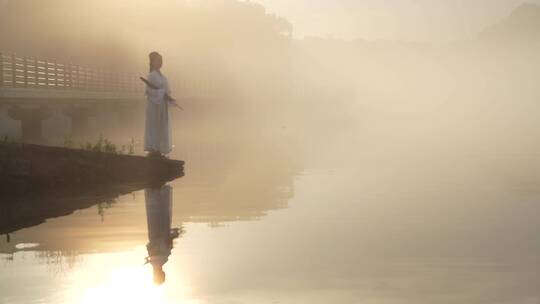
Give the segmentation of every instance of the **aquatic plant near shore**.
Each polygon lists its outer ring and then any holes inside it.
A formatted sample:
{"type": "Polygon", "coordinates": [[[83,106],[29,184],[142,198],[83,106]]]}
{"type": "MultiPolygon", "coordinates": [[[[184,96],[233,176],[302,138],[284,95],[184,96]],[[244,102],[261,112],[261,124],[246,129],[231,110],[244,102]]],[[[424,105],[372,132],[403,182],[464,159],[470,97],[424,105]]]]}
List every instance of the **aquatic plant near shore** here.
{"type": "Polygon", "coordinates": [[[82,145],[83,144],[80,145],[81,149],[89,151],[97,152],[101,152],[117,154],[123,154],[121,150],[117,148],[118,147],[107,139],[104,138],[101,134],[98,140],[95,144],[90,143],[92,142],[87,142],[86,144],[82,145]]]}
{"type": "Polygon", "coordinates": [[[67,136],[65,137],[64,138],[64,147],[67,148],[73,148],[74,144],[73,139],[72,141],[71,137],[67,136]]]}
{"type": "Polygon", "coordinates": [[[135,151],[135,142],[134,138],[131,138],[131,140],[128,146],[128,154],[130,155],[134,155],[135,151]]]}
{"type": "MultiPolygon", "coordinates": [[[[99,139],[95,143],[89,142],[79,144],[80,149],[88,151],[108,153],[117,154],[122,154],[135,155],[135,140],[132,138],[130,142],[126,145],[122,145],[120,148],[109,140],[100,135],[99,139]]],[[[64,148],[73,148],[73,142],[70,138],[66,138],[64,142],[64,148]]]]}

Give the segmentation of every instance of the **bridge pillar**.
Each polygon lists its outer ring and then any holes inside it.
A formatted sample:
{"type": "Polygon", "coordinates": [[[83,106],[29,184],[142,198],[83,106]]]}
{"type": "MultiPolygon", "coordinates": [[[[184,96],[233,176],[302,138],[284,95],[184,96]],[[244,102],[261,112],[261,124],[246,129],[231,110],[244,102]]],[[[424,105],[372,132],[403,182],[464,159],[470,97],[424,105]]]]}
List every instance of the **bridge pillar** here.
{"type": "Polygon", "coordinates": [[[18,106],[8,109],[8,116],[13,119],[21,122],[22,136],[22,142],[27,143],[45,143],[45,140],[43,136],[43,121],[47,119],[50,115],[49,110],[46,106],[34,107],[27,108],[18,106]]]}
{"type": "Polygon", "coordinates": [[[89,118],[95,115],[95,110],[88,107],[71,107],[64,110],[65,115],[71,118],[71,133],[73,137],[77,138],[84,137],[89,135],[89,118]]]}
{"type": "Polygon", "coordinates": [[[9,116],[10,105],[0,104],[0,140],[11,139],[11,140],[21,138],[21,131],[20,122],[13,119],[9,116]]]}

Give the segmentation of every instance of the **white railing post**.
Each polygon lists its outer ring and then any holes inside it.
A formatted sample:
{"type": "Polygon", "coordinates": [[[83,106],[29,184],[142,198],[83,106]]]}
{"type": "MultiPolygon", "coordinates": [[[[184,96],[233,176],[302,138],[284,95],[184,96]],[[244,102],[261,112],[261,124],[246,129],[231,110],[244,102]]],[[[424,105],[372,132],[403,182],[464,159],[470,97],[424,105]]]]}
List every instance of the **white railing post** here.
{"type": "Polygon", "coordinates": [[[16,58],[14,54],[12,54],[11,57],[11,62],[12,80],[12,86],[15,87],[16,87],[17,83],[16,82],[16,58]]]}
{"type": "Polygon", "coordinates": [[[24,83],[24,87],[27,87],[28,85],[28,65],[27,58],[26,55],[23,59],[23,67],[24,83]]]}
{"type": "Polygon", "coordinates": [[[4,83],[4,64],[3,55],[4,54],[0,53],[0,87],[2,87],[4,83]]]}

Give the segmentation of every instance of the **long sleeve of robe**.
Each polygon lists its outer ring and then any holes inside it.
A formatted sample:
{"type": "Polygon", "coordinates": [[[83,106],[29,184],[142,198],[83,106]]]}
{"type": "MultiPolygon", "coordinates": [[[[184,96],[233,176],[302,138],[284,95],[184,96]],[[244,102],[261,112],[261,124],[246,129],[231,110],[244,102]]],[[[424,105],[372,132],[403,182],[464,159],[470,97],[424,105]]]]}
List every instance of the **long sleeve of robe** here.
{"type": "Polygon", "coordinates": [[[167,154],[171,152],[172,148],[170,137],[170,128],[168,110],[168,102],[165,97],[166,94],[170,94],[170,91],[167,78],[157,71],[152,71],[148,76],[148,80],[159,89],[152,89],[147,86],[145,92],[147,97],[146,118],[145,128],[144,147],[145,151],[150,151],[152,150],[161,152],[163,154],[167,154]]]}

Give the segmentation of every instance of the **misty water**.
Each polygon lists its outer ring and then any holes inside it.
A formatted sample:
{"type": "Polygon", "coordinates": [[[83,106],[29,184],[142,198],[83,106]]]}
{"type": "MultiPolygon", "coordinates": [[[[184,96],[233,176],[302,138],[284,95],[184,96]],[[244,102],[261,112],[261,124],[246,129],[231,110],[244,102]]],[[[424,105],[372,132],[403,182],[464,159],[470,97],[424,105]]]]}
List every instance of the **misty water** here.
{"type": "MultiPolygon", "coordinates": [[[[12,233],[0,241],[0,303],[13,303],[539,303],[540,212],[538,185],[540,175],[534,168],[539,158],[533,136],[510,142],[513,136],[505,136],[501,128],[497,139],[444,127],[445,122],[417,114],[370,113],[369,117],[323,127],[299,135],[288,125],[271,126],[257,133],[238,128],[230,121],[199,124],[190,128],[191,122],[176,123],[174,158],[186,160],[186,176],[169,183],[172,191],[170,228],[180,228],[181,235],[173,240],[173,249],[163,269],[167,275],[163,285],[154,284],[152,267],[145,263],[150,226],[147,221],[148,200],[143,189],[108,202],[96,201],[94,206],[12,233]]],[[[183,113],[174,118],[182,122],[183,113]]]]}

